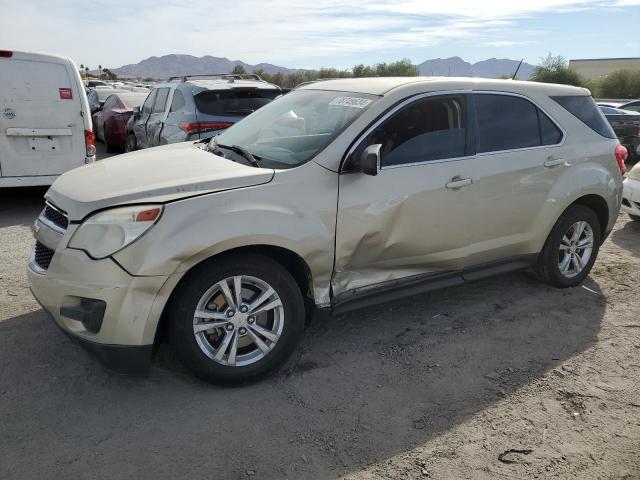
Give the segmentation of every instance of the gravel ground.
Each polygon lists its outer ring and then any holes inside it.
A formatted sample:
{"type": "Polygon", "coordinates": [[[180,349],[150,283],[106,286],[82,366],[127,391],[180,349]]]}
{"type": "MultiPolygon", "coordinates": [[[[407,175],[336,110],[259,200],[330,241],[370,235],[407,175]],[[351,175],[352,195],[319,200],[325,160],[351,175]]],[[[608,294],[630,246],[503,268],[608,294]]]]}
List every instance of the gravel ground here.
{"type": "Polygon", "coordinates": [[[166,346],[161,347],[148,378],[121,377],[110,373],[57,330],[29,294],[24,267],[33,241],[28,227],[41,208],[43,189],[0,192],[0,479],[98,478],[209,479],[328,479],[342,477],[353,479],[640,478],[640,242],[640,224],[621,215],[584,287],[560,291],[539,284],[531,273],[522,272],[419,296],[346,315],[314,321],[308,329],[301,349],[281,372],[259,383],[239,388],[220,388],[197,381],[180,366],[166,346]]]}

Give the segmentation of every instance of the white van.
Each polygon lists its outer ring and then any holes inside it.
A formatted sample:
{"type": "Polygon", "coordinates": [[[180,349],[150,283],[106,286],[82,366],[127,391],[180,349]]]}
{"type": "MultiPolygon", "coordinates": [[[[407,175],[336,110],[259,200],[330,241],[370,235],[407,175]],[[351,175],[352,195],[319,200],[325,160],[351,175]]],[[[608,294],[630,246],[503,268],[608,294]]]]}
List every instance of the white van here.
{"type": "Polygon", "coordinates": [[[91,116],[84,86],[74,63],[70,58],[60,56],[4,50],[0,50],[0,187],[49,185],[61,174],[76,167],[95,161],[95,147],[91,116]]]}

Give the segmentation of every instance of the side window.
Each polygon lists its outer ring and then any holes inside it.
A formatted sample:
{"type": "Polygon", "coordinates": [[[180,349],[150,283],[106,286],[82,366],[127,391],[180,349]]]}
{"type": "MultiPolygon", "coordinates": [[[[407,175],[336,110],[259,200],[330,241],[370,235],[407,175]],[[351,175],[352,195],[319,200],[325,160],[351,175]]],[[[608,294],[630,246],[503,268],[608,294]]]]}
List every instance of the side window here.
{"type": "Polygon", "coordinates": [[[558,127],[553,123],[545,113],[538,109],[537,110],[540,128],[541,144],[545,146],[558,144],[562,139],[562,133],[558,127]]]}
{"type": "Polygon", "coordinates": [[[170,110],[171,112],[175,112],[178,111],[183,108],[185,104],[185,100],[182,94],[179,90],[176,89],[174,93],[170,110]]]}
{"type": "Polygon", "coordinates": [[[486,94],[475,94],[478,129],[478,153],[507,150],[532,147],[541,145],[538,122],[537,107],[525,99],[518,97],[506,95],[486,94]]]}
{"type": "Polygon", "coordinates": [[[429,97],[418,100],[403,108],[377,127],[361,145],[358,150],[363,150],[367,145],[381,144],[381,166],[406,164],[465,156],[466,146],[467,116],[466,98],[460,95],[429,97]]]}
{"type": "Polygon", "coordinates": [[[167,100],[168,95],[170,88],[162,88],[157,90],[158,92],[154,104],[152,113],[159,113],[164,112],[167,100]]]}
{"type": "Polygon", "coordinates": [[[154,89],[148,96],[143,105],[141,112],[143,115],[147,115],[151,113],[153,104],[154,104],[158,89],[154,89]]]}

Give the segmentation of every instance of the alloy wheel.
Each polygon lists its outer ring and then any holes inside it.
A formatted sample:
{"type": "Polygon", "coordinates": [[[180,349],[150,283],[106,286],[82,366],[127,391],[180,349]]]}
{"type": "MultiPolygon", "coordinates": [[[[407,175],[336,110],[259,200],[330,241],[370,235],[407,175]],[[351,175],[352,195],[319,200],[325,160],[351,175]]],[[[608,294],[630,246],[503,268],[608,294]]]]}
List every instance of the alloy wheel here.
{"type": "Polygon", "coordinates": [[[217,282],[203,294],[198,303],[193,318],[193,333],[202,352],[217,363],[230,366],[246,366],[261,360],[273,349],[282,333],[284,322],[284,307],[278,294],[267,282],[255,277],[244,275],[236,275],[217,282]]]}
{"type": "Polygon", "coordinates": [[[579,221],[572,224],[562,237],[559,248],[558,257],[558,265],[561,274],[567,278],[572,278],[580,274],[588,264],[592,254],[594,245],[594,235],[591,226],[586,221],[579,221]]]}

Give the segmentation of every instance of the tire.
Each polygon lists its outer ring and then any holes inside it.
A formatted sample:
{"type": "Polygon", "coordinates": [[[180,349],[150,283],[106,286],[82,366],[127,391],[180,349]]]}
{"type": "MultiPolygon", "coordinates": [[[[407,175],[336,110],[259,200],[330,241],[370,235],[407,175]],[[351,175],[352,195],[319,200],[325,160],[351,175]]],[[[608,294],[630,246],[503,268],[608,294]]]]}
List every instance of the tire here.
{"type": "Polygon", "coordinates": [[[552,286],[560,288],[574,287],[582,283],[589,273],[596,259],[602,236],[598,217],[594,211],[588,207],[581,205],[573,205],[566,210],[557,221],[547,239],[538,260],[538,274],[542,281],[552,286]],[[575,226],[583,222],[584,228],[578,239],[574,241],[575,226]],[[570,256],[568,265],[563,272],[568,255],[570,256]],[[588,257],[584,255],[589,248],[591,244],[588,257]],[[591,243],[586,240],[591,233],[591,243]]]}
{"type": "Polygon", "coordinates": [[[135,135],[133,133],[129,133],[126,140],[124,150],[126,153],[134,151],[137,149],[137,143],[135,135]]]}
{"type": "Polygon", "coordinates": [[[169,309],[169,342],[181,362],[197,376],[206,381],[220,384],[239,383],[257,379],[279,368],[293,353],[303,333],[305,322],[305,307],[300,289],[290,273],[280,264],[265,256],[253,254],[220,257],[205,263],[188,274],[175,293],[169,309]],[[242,308],[236,308],[236,278],[241,278],[242,308]],[[255,316],[251,316],[251,310],[244,313],[244,308],[255,302],[255,316]],[[207,313],[208,317],[197,317],[195,311],[207,313]],[[259,310],[271,305],[277,305],[264,313],[259,310]],[[225,295],[222,285],[225,281],[228,288],[225,295]],[[273,288],[273,294],[267,297],[270,291],[267,287],[273,288]],[[195,328],[202,329],[196,333],[195,328]]]}
{"type": "Polygon", "coordinates": [[[640,216],[633,215],[629,214],[629,217],[634,221],[640,222],[640,216]]]}

